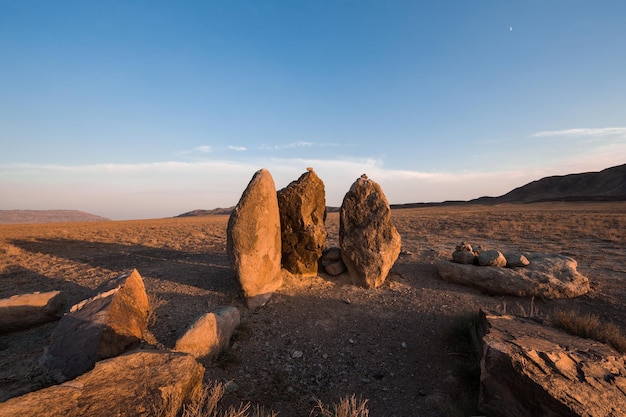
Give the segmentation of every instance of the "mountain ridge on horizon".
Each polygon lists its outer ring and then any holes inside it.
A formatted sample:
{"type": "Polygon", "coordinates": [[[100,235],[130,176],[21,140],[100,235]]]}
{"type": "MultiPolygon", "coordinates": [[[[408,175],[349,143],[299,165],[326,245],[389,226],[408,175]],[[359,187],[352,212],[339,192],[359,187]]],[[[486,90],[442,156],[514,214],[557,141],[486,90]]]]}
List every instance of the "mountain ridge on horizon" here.
{"type": "Polygon", "coordinates": [[[77,210],[55,209],[57,210],[0,210],[0,224],[22,224],[45,223],[83,222],[111,221],[111,219],[93,214],[77,210]]]}
{"type": "MultiPolygon", "coordinates": [[[[514,189],[498,197],[485,196],[470,200],[452,200],[441,202],[390,204],[392,209],[453,205],[475,204],[492,205],[505,203],[522,204],[527,203],[552,202],[626,201],[626,163],[599,171],[550,176],[536,180],[514,189]]],[[[178,215],[173,217],[187,217],[211,215],[229,215],[235,206],[227,208],[218,208],[210,210],[198,209],[178,215]]],[[[339,207],[328,206],[327,210],[331,212],[338,211],[339,207]]]]}

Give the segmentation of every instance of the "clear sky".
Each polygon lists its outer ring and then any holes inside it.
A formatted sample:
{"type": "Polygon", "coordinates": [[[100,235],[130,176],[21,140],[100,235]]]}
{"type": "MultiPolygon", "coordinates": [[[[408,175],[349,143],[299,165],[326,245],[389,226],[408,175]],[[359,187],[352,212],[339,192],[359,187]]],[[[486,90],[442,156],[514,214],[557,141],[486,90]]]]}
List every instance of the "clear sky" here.
{"type": "Polygon", "coordinates": [[[0,209],[77,209],[116,219],[167,217],[200,208],[208,209],[235,205],[256,170],[269,168],[279,190],[312,166],[326,184],[327,204],[338,206],[352,183],[363,173],[381,185],[390,203],[427,202],[497,196],[544,176],[594,171],[626,163],[626,2],[621,0],[413,1],[352,0],[274,1],[0,0],[0,209]]]}

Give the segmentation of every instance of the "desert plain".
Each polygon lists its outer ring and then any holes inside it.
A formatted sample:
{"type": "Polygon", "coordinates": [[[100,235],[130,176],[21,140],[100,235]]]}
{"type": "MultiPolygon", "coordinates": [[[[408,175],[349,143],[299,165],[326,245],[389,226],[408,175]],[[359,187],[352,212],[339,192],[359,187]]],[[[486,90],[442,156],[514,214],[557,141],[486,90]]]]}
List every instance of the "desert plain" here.
{"type": "MultiPolygon", "coordinates": [[[[204,361],[206,383],[221,381],[227,387],[224,405],[248,402],[276,411],[283,417],[308,416],[319,400],[328,405],[350,394],[367,400],[370,416],[477,416],[478,379],[467,373],[467,359],[473,355],[456,345],[453,330],[461,318],[483,309],[522,315],[534,314],[547,320],[558,309],[591,313],[626,329],[626,202],[534,203],[530,204],[457,205],[396,209],[391,213],[402,238],[402,252],[383,286],[373,289],[351,286],[345,276],[332,277],[321,273],[313,278],[288,278],[265,306],[250,312],[240,297],[226,256],[227,215],[128,221],[0,225],[0,298],[38,291],[63,290],[70,305],[87,298],[100,283],[135,267],[143,277],[152,308],[146,344],[171,349],[177,339],[200,314],[230,304],[242,312],[242,322],[229,347],[216,360],[204,361]],[[530,299],[486,294],[439,279],[435,265],[440,259],[448,259],[460,240],[491,249],[564,254],[578,260],[578,271],[589,278],[592,291],[578,298],[554,300],[530,299]]],[[[0,402],[51,383],[38,364],[55,322],[0,336],[0,402]]],[[[338,213],[327,214],[327,246],[338,246],[338,213]]]]}

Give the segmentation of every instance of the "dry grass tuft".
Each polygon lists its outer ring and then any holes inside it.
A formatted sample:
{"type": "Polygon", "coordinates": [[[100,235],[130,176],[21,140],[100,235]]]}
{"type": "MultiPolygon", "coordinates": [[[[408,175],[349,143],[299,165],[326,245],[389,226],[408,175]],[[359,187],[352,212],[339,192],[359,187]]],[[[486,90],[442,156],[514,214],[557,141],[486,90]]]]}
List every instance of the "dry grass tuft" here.
{"type": "Polygon", "coordinates": [[[367,399],[357,398],[353,395],[350,397],[344,397],[337,404],[333,404],[332,409],[327,408],[319,401],[317,407],[320,413],[319,415],[323,417],[369,417],[369,411],[367,407],[367,399]]]}
{"type": "Polygon", "coordinates": [[[560,311],[556,312],[553,318],[554,325],[573,335],[598,341],[607,344],[611,346],[621,353],[626,353],[626,338],[621,334],[620,329],[616,324],[608,322],[602,322],[598,316],[594,314],[582,314],[576,311],[570,310],[568,311],[560,311]]]}
{"type": "MultiPolygon", "coordinates": [[[[243,403],[236,407],[231,406],[226,409],[222,409],[220,402],[225,392],[224,384],[216,381],[213,385],[204,387],[199,399],[187,404],[182,404],[182,399],[174,393],[168,393],[162,406],[153,410],[153,416],[158,417],[271,417],[277,417],[278,413],[271,411],[267,411],[261,406],[252,407],[250,403],[243,403]]],[[[325,407],[320,401],[317,406],[320,414],[314,414],[315,410],[311,410],[311,416],[316,415],[322,417],[369,417],[366,399],[357,398],[354,396],[341,398],[338,404],[333,404],[332,409],[325,407]]]]}

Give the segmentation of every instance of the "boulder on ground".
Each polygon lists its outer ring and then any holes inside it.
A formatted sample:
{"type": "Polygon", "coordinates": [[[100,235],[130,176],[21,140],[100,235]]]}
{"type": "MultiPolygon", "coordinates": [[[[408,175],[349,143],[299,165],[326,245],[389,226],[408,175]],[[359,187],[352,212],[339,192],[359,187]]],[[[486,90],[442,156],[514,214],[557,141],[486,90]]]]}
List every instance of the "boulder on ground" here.
{"type": "Polygon", "coordinates": [[[300,176],[298,180],[292,182],[286,187],[278,191],[277,195],[280,214],[282,257],[282,267],[295,275],[308,276],[317,275],[319,262],[323,250],[326,237],[325,221],[326,217],[326,208],[324,183],[310,167],[307,172],[300,176]]]}
{"type": "Polygon", "coordinates": [[[204,369],[192,356],[182,353],[145,350],[139,350],[121,356],[98,362],[93,370],[70,381],[10,399],[0,404],[0,417],[39,417],[44,416],[89,417],[114,416],[141,417],[158,414],[158,410],[165,410],[168,404],[177,406],[198,398],[201,392],[204,369]]]}
{"type": "Polygon", "coordinates": [[[510,268],[519,267],[523,267],[527,266],[531,263],[524,254],[517,252],[513,253],[508,253],[504,255],[506,259],[506,266],[510,268]]]}
{"type": "Polygon", "coordinates": [[[437,269],[441,278],[448,281],[476,288],[488,294],[499,295],[510,295],[522,297],[530,297],[535,296],[549,299],[562,298],[573,298],[587,293],[590,289],[589,280],[577,271],[577,263],[573,258],[554,254],[529,253],[525,255],[531,263],[527,267],[521,268],[493,268],[459,264],[448,260],[442,260],[437,265],[437,269]]]}
{"type": "Polygon", "coordinates": [[[52,333],[50,343],[45,349],[41,363],[51,370],[58,383],[74,378],[91,369],[97,361],[121,354],[140,341],[146,331],[149,308],[149,304],[143,281],[137,270],[132,270],[104,283],[96,291],[96,295],[71,307],[70,312],[64,315],[52,333]]]}
{"type": "Polygon", "coordinates": [[[188,353],[197,358],[213,358],[219,354],[223,349],[227,347],[234,331],[240,325],[240,314],[237,308],[230,306],[207,313],[198,318],[176,342],[175,349],[177,351],[188,353]]]}
{"type": "Polygon", "coordinates": [[[494,417],[576,417],[580,416],[609,417],[623,416],[626,409],[626,356],[599,342],[570,335],[560,330],[540,324],[530,319],[507,316],[488,315],[481,311],[482,346],[480,408],[484,414],[494,417]]]}
{"type": "Polygon", "coordinates": [[[484,251],[481,251],[478,257],[478,265],[482,266],[505,267],[507,263],[506,259],[502,253],[496,250],[488,250],[484,251]]]}
{"type": "Polygon", "coordinates": [[[59,319],[63,315],[66,305],[66,298],[61,291],[51,291],[42,293],[38,292],[27,294],[17,295],[4,299],[0,299],[0,334],[30,328],[34,326],[59,319]]]}
{"type": "Polygon", "coordinates": [[[384,282],[391,268],[397,259],[401,249],[401,237],[392,221],[390,207],[380,186],[364,174],[353,184],[345,196],[340,209],[340,218],[339,239],[343,260],[353,281],[366,287],[378,287],[384,282]]]}
{"type": "Polygon", "coordinates": [[[227,229],[227,252],[235,277],[249,308],[255,308],[267,302],[273,293],[282,285],[283,277],[281,270],[281,242],[280,219],[277,194],[272,176],[266,169],[261,169],[255,173],[230,216],[227,229]]]}

